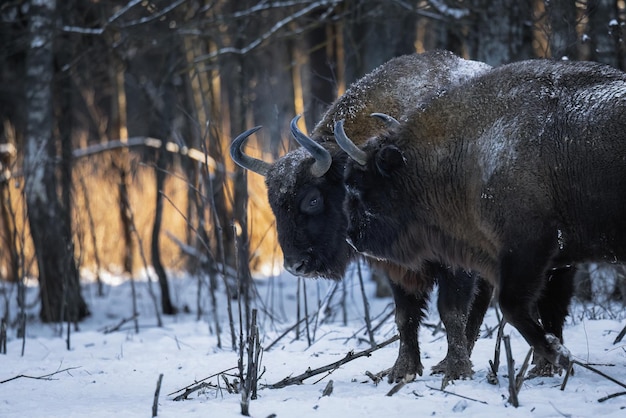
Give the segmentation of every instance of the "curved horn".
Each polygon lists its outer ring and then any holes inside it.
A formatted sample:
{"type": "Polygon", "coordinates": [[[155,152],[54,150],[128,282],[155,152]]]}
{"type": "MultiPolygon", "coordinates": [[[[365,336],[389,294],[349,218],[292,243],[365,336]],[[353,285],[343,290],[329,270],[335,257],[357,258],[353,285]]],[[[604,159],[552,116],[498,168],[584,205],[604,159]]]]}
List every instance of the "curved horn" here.
{"type": "Polygon", "coordinates": [[[235,163],[244,168],[264,176],[266,176],[271,164],[264,161],[246,155],[241,149],[246,139],[261,128],[261,126],[257,126],[242,133],[233,140],[230,149],[230,153],[231,157],[235,163]]]}
{"type": "Polygon", "coordinates": [[[400,122],[391,116],[383,113],[371,113],[370,116],[376,117],[382,120],[388,128],[395,128],[399,126],[400,126],[400,122]]]}
{"type": "Polygon", "coordinates": [[[361,165],[366,165],[367,159],[367,154],[352,142],[346,135],[345,131],[343,127],[345,121],[343,119],[335,123],[334,132],[336,141],[339,146],[354,160],[361,165]]]}
{"type": "Polygon", "coordinates": [[[295,140],[309,152],[315,158],[315,162],[311,168],[311,174],[315,177],[321,177],[329,170],[332,163],[332,158],[329,151],[316,142],[298,129],[297,124],[300,114],[292,119],[290,125],[292,134],[295,140]]]}

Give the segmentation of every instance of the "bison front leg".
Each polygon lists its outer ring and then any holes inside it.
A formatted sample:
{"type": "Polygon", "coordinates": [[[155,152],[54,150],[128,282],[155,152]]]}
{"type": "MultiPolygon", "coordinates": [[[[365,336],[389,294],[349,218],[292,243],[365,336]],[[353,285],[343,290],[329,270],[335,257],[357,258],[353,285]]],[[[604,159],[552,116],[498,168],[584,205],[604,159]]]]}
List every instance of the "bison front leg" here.
{"type": "MultiPolygon", "coordinates": [[[[537,313],[545,331],[555,336],[562,345],[563,342],[563,327],[565,319],[568,313],[568,309],[574,290],[574,276],[576,273],[576,268],[571,266],[554,269],[548,272],[544,290],[541,294],[537,303],[537,313]]],[[[529,378],[540,376],[552,376],[556,373],[561,371],[539,354],[535,353],[533,360],[534,367],[528,373],[529,378]]]]}
{"type": "MultiPolygon", "coordinates": [[[[438,306],[440,317],[445,327],[448,343],[448,349],[447,354],[443,361],[432,368],[433,373],[444,373],[444,386],[451,380],[463,378],[471,378],[473,374],[472,366],[469,354],[473,345],[473,335],[468,339],[467,331],[470,308],[473,304],[476,286],[476,276],[461,270],[453,272],[442,266],[438,275],[439,291],[438,306]]],[[[473,317],[474,327],[477,319],[473,317]]]]}
{"type": "Polygon", "coordinates": [[[421,362],[418,338],[419,327],[425,315],[425,311],[427,307],[428,295],[430,291],[417,291],[409,292],[399,284],[392,281],[390,282],[395,304],[395,319],[400,338],[400,342],[399,353],[394,365],[390,370],[388,376],[389,383],[399,382],[404,378],[423,374],[423,366],[421,362]]]}
{"type": "MultiPolygon", "coordinates": [[[[563,346],[559,337],[545,330],[535,319],[531,313],[536,309],[540,309],[541,303],[551,303],[540,294],[547,282],[546,267],[550,265],[548,257],[541,255],[553,253],[548,250],[541,252],[536,250],[541,248],[536,242],[526,247],[513,250],[502,260],[499,293],[499,303],[506,321],[515,327],[529,344],[534,348],[536,355],[542,357],[557,368],[569,369],[571,358],[569,351],[563,346]]],[[[562,328],[562,323],[551,331],[561,332],[562,328]]],[[[539,315],[548,315],[546,310],[539,310],[539,315]]]]}

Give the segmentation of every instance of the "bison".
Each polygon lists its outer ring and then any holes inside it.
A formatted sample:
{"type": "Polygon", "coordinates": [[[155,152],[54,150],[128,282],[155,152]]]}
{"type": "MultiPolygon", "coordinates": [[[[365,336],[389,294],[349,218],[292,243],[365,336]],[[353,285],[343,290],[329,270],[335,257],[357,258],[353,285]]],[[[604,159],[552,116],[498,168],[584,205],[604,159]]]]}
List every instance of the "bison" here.
{"type": "Polygon", "coordinates": [[[605,261],[622,264],[626,259],[626,74],[603,64],[587,62],[560,62],[548,60],[529,60],[501,66],[435,98],[396,124],[395,128],[369,140],[359,148],[350,142],[339,122],[336,127],[337,139],[351,156],[345,170],[347,196],[345,209],[349,217],[348,237],[359,252],[385,259],[410,269],[428,260],[475,271],[496,286],[499,304],[506,320],[516,328],[537,353],[559,368],[568,368],[571,363],[570,354],[563,344],[560,332],[571,293],[571,266],[584,261],[605,261]],[[566,287],[564,292],[555,292],[552,283],[555,276],[566,287]],[[536,303],[541,323],[533,315],[536,303]]]}
{"type": "MultiPolygon", "coordinates": [[[[272,164],[247,156],[241,149],[247,138],[259,128],[254,128],[239,135],[231,145],[231,157],[241,166],[265,176],[269,202],[275,216],[279,242],[283,251],[285,269],[295,275],[306,277],[323,277],[338,279],[344,275],[348,263],[355,258],[355,253],[346,241],[347,218],[343,211],[345,192],[343,177],[346,155],[334,142],[334,123],[341,119],[345,119],[345,129],[359,142],[387,130],[387,124],[368,116],[372,111],[383,109],[392,116],[401,117],[432,97],[440,94],[447,89],[491,68],[486,64],[462,59],[447,51],[434,51],[429,53],[408,55],[392,59],[353,84],[328,110],[309,137],[296,127],[297,117],[291,123],[292,134],[303,147],[288,153],[272,164]]],[[[436,263],[428,263],[408,269],[388,262],[368,260],[388,275],[396,306],[396,322],[400,336],[399,355],[388,376],[390,382],[423,372],[417,336],[419,325],[423,318],[429,292],[438,278],[441,284],[438,307],[448,335],[448,355],[433,371],[445,373],[447,379],[470,376],[472,372],[469,357],[485,312],[491,299],[492,287],[482,280],[475,288],[475,276],[462,270],[455,271],[436,263]]]]}

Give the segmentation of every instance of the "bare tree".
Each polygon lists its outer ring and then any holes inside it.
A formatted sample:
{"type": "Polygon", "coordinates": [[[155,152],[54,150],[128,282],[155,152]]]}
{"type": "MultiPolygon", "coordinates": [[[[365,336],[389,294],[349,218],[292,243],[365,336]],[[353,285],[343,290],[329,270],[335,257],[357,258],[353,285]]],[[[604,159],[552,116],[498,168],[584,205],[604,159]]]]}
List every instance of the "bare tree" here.
{"type": "Polygon", "coordinates": [[[578,18],[577,8],[575,0],[551,0],[544,2],[546,9],[549,27],[549,44],[552,58],[560,59],[564,57],[570,59],[579,59],[579,45],[577,32],[578,18]]]}
{"type": "Polygon", "coordinates": [[[472,58],[493,65],[498,65],[517,60],[533,58],[532,43],[532,3],[527,1],[509,0],[472,0],[471,5],[471,29],[467,38],[468,49],[472,58]]]}
{"type": "Polygon", "coordinates": [[[593,60],[605,63],[624,70],[623,22],[620,21],[618,10],[617,1],[613,0],[588,0],[586,10],[588,17],[588,29],[585,33],[583,40],[588,42],[589,46],[589,58],[593,60]]]}
{"type": "Polygon", "coordinates": [[[57,151],[53,135],[54,121],[52,109],[53,51],[54,27],[56,4],[55,0],[33,0],[29,12],[30,46],[26,60],[26,77],[27,131],[24,164],[26,197],[28,209],[29,224],[37,258],[41,296],[41,319],[45,322],[78,321],[88,314],[87,306],[81,294],[77,269],[74,258],[74,249],[70,225],[68,224],[67,207],[64,207],[57,194],[58,187],[68,187],[68,184],[59,184],[56,161],[57,151]]]}

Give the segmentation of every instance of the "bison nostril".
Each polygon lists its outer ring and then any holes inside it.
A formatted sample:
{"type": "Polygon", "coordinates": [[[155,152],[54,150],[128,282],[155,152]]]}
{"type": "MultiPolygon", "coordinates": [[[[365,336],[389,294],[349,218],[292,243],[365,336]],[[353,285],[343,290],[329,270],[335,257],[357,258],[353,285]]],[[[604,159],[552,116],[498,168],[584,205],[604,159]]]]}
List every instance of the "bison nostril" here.
{"type": "Polygon", "coordinates": [[[288,262],[286,261],[284,264],[284,268],[290,273],[297,276],[301,276],[306,274],[306,263],[304,259],[300,259],[300,260],[288,262]]]}

